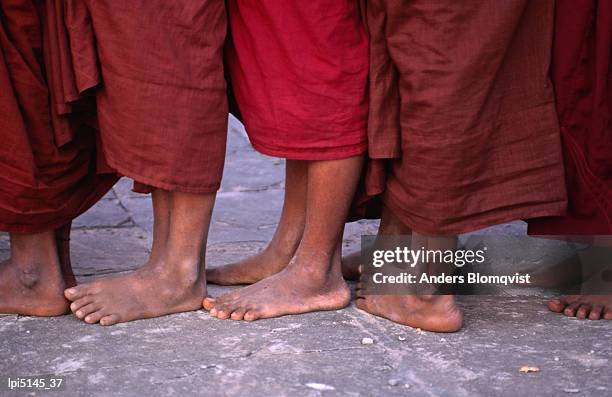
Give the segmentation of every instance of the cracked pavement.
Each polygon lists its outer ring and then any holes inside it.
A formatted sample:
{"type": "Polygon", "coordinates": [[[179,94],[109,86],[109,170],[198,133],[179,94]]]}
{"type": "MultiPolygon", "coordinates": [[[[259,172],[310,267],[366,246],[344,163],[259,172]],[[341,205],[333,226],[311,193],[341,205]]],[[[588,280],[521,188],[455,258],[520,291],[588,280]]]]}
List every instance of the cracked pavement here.
{"type": "MultiPolygon", "coordinates": [[[[70,396],[178,396],[189,395],[308,396],[413,395],[418,396],[565,395],[604,396],[612,395],[612,324],[608,322],[579,321],[550,313],[543,304],[545,296],[529,292],[513,297],[467,296],[459,298],[467,316],[464,329],[454,334],[435,334],[404,327],[357,310],[352,304],[347,309],[245,323],[216,320],[202,310],[107,327],[82,323],[71,315],[46,319],[0,314],[0,382],[8,376],[65,375],[66,389],[60,394],[70,396]],[[523,374],[518,371],[523,366],[539,367],[539,372],[523,374]],[[361,344],[364,337],[372,338],[374,344],[361,344]]],[[[214,212],[207,254],[208,266],[217,266],[243,257],[261,249],[272,234],[282,205],[284,172],[283,161],[254,153],[240,125],[233,120],[230,125],[225,175],[214,212]]],[[[152,236],[152,216],[149,196],[132,193],[130,180],[122,179],[102,201],[75,221],[72,241],[73,263],[79,282],[129,271],[145,261],[152,236]]],[[[347,225],[344,246],[348,251],[358,249],[360,235],[376,233],[376,221],[361,221],[347,225]]],[[[524,234],[524,224],[517,222],[489,229],[501,234],[524,234]]],[[[0,233],[0,260],[8,257],[8,236],[0,233]]],[[[208,290],[213,296],[230,289],[211,285],[208,290]]],[[[511,266],[500,256],[496,266],[511,266]]],[[[21,393],[0,390],[0,395],[17,395],[21,393]]]]}

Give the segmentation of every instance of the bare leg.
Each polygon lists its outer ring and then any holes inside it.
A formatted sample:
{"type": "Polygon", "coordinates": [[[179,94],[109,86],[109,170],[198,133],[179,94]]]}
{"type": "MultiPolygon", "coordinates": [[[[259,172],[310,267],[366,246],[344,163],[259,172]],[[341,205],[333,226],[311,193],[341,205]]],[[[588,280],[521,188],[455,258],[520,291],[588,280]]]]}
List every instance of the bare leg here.
{"type": "Polygon", "coordinates": [[[308,172],[308,165],[306,161],[286,160],[286,179],[284,203],[280,221],[273,237],[269,244],[262,252],[238,262],[215,268],[207,269],[206,274],[208,282],[221,285],[251,284],[274,274],[285,268],[294,255],[302,236],[306,219],[306,196],[308,172]]]}
{"type": "Polygon", "coordinates": [[[66,286],[59,257],[54,230],[35,234],[10,234],[11,248],[11,258],[0,264],[0,313],[9,313],[39,316],[54,316],[68,313],[68,303],[64,298],[62,292],[66,286]]]}
{"type": "Polygon", "coordinates": [[[287,267],[278,273],[250,286],[224,295],[216,299],[206,298],[203,305],[214,316],[221,319],[245,320],[249,321],[265,318],[323,310],[335,310],[346,306],[350,300],[350,292],[341,275],[339,243],[351,200],[355,190],[362,163],[362,156],[347,159],[327,161],[313,161],[309,163],[306,220],[303,237],[294,257],[287,267]]]}
{"type": "Polygon", "coordinates": [[[203,298],[206,294],[206,282],[204,270],[204,252],[215,195],[211,194],[200,195],[156,190],[153,195],[155,217],[154,244],[149,261],[141,268],[129,275],[103,279],[65,290],[66,297],[73,302],[71,308],[76,316],[88,323],[98,323],[108,325],[134,320],[199,309],[203,298]]]}
{"type": "MultiPolygon", "coordinates": [[[[381,217],[378,233],[379,236],[390,235],[411,235],[411,229],[405,225],[396,217],[392,213],[387,207],[383,207],[381,217]]],[[[361,254],[359,250],[342,258],[342,269],[343,277],[347,280],[357,280],[360,275],[359,269],[361,265],[361,254]]]]}
{"type": "Polygon", "coordinates": [[[66,286],[66,288],[75,286],[77,284],[76,279],[72,270],[70,251],[71,222],[55,230],[55,236],[57,251],[62,273],[66,286]]]}
{"type": "Polygon", "coordinates": [[[144,266],[159,262],[166,250],[168,239],[170,232],[171,213],[172,207],[172,193],[161,189],[157,189],[152,192],[152,201],[154,217],[153,240],[151,252],[147,262],[144,266]]]}

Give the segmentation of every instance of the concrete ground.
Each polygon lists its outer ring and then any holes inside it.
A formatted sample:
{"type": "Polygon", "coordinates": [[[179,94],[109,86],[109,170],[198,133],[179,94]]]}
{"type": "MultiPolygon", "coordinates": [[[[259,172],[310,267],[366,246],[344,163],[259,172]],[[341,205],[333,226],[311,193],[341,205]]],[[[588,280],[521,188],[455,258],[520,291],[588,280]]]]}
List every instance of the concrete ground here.
{"type": "MultiPolygon", "coordinates": [[[[346,309],[246,323],[216,320],[203,310],[107,327],[84,324],[71,315],[54,318],[38,318],[8,315],[0,316],[0,383],[10,377],[53,374],[65,376],[65,389],[56,395],[79,396],[127,395],[132,396],[234,395],[257,396],[385,396],[474,396],[561,395],[612,396],[612,323],[601,321],[580,321],[551,313],[544,307],[545,295],[526,291],[524,295],[502,297],[466,296],[459,299],[466,312],[465,328],[454,334],[435,334],[404,327],[357,310],[353,305],[346,309]],[[520,373],[522,366],[538,367],[538,372],[520,373]],[[373,344],[363,344],[363,338],[372,338],[373,344]]],[[[208,248],[208,266],[217,266],[256,252],[272,236],[281,206],[283,193],[283,161],[255,154],[237,123],[231,125],[224,183],[217,200],[208,248]]],[[[151,239],[152,221],[149,196],[132,193],[130,181],[124,179],[95,207],[76,220],[72,241],[74,268],[80,282],[128,271],[144,262],[151,239]]],[[[376,233],[376,222],[364,221],[348,225],[345,242],[347,250],[359,248],[359,235],[376,233]]],[[[525,233],[522,222],[496,227],[493,232],[514,235],[525,233]]],[[[0,260],[9,256],[7,235],[0,235],[0,260]]],[[[214,296],[229,289],[211,286],[209,292],[214,296]]],[[[19,395],[25,392],[9,392],[0,384],[0,395],[19,395]]],[[[42,395],[54,392],[38,392],[26,395],[42,395]]],[[[504,264],[501,255],[497,265],[504,264]]]]}

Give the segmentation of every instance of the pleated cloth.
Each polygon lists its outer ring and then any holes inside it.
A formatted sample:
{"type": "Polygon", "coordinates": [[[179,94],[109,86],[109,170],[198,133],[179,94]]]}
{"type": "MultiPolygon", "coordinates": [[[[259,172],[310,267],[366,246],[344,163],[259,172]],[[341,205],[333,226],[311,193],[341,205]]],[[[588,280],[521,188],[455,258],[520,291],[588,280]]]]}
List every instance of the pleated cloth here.
{"type": "Polygon", "coordinates": [[[91,101],[79,97],[73,76],[68,40],[63,22],[64,2],[56,0],[37,1],[29,0],[0,0],[0,230],[18,233],[36,233],[53,229],[65,225],[96,202],[112,187],[116,180],[114,172],[106,166],[96,144],[96,133],[92,123],[91,101]]]}
{"type": "Polygon", "coordinates": [[[364,2],[370,38],[370,106],[368,132],[369,157],[363,193],[390,208],[400,220],[418,232],[429,234],[457,234],[512,220],[564,214],[567,205],[559,130],[549,73],[553,28],[554,2],[521,0],[434,1],[370,0],[364,2]]]}

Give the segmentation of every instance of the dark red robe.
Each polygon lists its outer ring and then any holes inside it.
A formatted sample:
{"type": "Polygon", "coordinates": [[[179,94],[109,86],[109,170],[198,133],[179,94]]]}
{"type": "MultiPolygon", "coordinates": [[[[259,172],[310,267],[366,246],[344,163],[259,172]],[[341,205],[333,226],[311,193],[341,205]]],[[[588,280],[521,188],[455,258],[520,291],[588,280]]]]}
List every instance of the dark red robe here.
{"type": "Polygon", "coordinates": [[[612,235],[612,0],[556,0],[556,17],[553,53],[552,76],[561,128],[569,201],[567,216],[534,220],[530,222],[529,229],[530,234],[551,235],[612,235]]]}
{"type": "Polygon", "coordinates": [[[368,48],[366,33],[361,20],[357,0],[319,0],[297,1],[275,0],[260,1],[252,0],[230,0],[229,9],[232,43],[228,52],[228,66],[238,106],[251,142],[256,150],[268,155],[298,160],[321,160],[345,158],[363,153],[366,149],[368,48]]]}
{"type": "Polygon", "coordinates": [[[566,198],[559,132],[549,71],[553,26],[554,2],[525,0],[432,1],[424,0],[369,0],[365,2],[370,42],[370,108],[368,132],[368,163],[365,190],[368,196],[378,198],[404,223],[418,232],[429,234],[457,234],[513,220],[565,214],[566,198]]]}
{"type": "Polygon", "coordinates": [[[102,147],[109,165],[119,173],[135,180],[139,191],[155,188],[192,193],[212,193],[219,189],[224,164],[228,111],[222,52],[227,30],[227,19],[224,0],[201,0],[179,1],[155,0],[67,0],[66,24],[69,30],[75,70],[79,91],[95,88],[102,147]]]}
{"type": "Polygon", "coordinates": [[[86,101],[80,101],[74,84],[67,38],[63,23],[63,2],[54,0],[39,1],[27,0],[0,0],[0,230],[19,233],[33,233],[51,230],[66,224],[86,210],[105,194],[116,181],[114,173],[104,166],[104,161],[97,152],[95,131],[88,122],[86,101]]]}

